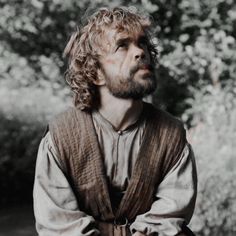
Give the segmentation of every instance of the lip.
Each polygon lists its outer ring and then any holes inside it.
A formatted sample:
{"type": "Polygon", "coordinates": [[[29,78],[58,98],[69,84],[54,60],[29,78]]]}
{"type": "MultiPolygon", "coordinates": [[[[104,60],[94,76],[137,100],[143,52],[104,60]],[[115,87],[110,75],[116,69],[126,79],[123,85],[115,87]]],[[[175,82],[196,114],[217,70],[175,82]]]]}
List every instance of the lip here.
{"type": "Polygon", "coordinates": [[[149,67],[141,67],[138,69],[138,73],[142,74],[143,75],[148,75],[152,74],[151,69],[150,71],[149,67]]]}
{"type": "Polygon", "coordinates": [[[149,64],[146,64],[142,65],[138,68],[141,70],[150,70],[150,66],[151,67],[149,64]]]}

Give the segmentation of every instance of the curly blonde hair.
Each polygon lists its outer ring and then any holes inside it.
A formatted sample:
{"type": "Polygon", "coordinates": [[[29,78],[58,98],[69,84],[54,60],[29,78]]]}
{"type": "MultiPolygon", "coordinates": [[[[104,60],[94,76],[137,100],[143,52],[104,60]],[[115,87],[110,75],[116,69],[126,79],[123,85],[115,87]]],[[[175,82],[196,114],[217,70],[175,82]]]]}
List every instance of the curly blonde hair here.
{"type": "Polygon", "coordinates": [[[112,26],[114,28],[119,31],[126,31],[128,32],[140,29],[145,31],[149,40],[148,47],[151,57],[152,63],[155,63],[157,58],[158,53],[156,47],[152,41],[150,32],[151,21],[148,15],[138,13],[136,8],[132,7],[127,8],[125,7],[116,7],[111,9],[105,8],[100,8],[88,18],[86,23],[76,30],[71,36],[69,41],[64,50],[64,56],[68,56],[69,59],[68,68],[65,74],[65,78],[74,93],[74,105],[81,110],[90,110],[96,107],[99,102],[97,87],[94,83],[97,79],[97,70],[99,67],[99,48],[102,49],[102,37],[104,34],[105,30],[112,26]]]}

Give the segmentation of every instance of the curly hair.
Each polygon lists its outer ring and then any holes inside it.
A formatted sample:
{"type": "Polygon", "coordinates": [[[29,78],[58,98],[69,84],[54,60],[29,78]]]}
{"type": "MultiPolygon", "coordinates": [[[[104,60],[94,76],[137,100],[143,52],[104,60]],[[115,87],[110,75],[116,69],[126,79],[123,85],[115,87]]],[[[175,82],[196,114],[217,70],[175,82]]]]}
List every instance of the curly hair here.
{"type": "Polygon", "coordinates": [[[99,101],[97,86],[93,82],[97,80],[97,70],[99,67],[99,48],[102,49],[102,37],[107,28],[112,27],[120,32],[124,31],[128,32],[141,29],[145,31],[149,40],[148,45],[148,49],[150,53],[152,62],[155,63],[157,58],[158,53],[156,47],[151,39],[151,33],[150,29],[151,23],[150,17],[146,15],[138,13],[136,8],[132,7],[127,8],[125,7],[116,7],[111,9],[105,8],[100,8],[88,18],[86,23],[79,28],[71,35],[70,39],[65,48],[64,52],[64,56],[68,56],[69,60],[68,67],[65,74],[65,78],[71,89],[74,93],[74,106],[82,110],[90,110],[97,106],[99,101]]]}

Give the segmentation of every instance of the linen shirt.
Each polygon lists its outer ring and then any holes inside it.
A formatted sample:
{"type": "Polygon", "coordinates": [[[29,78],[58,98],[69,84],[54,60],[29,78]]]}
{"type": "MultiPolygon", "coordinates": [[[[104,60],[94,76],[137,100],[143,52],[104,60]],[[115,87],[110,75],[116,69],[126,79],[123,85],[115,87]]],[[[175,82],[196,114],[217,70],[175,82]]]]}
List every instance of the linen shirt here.
{"type": "MultiPolygon", "coordinates": [[[[93,229],[87,230],[89,225],[95,221],[93,217],[80,210],[80,202],[78,202],[60,164],[57,151],[48,132],[42,140],[39,147],[36,166],[34,189],[33,193],[34,197],[34,212],[36,220],[36,228],[39,236],[54,236],[58,235],[67,236],[77,236],[81,235],[86,236],[99,233],[97,229],[93,229]]],[[[136,217],[135,221],[130,226],[131,232],[140,231],[147,235],[154,233],[165,236],[172,236],[181,231],[181,227],[183,223],[188,224],[192,216],[195,204],[197,188],[197,180],[196,167],[193,152],[189,143],[186,143],[179,160],[168,173],[155,191],[155,199],[149,211],[136,217]]],[[[92,115],[94,125],[102,152],[108,181],[111,186],[120,193],[124,193],[129,183],[132,171],[142,140],[145,127],[145,116],[141,115],[140,119],[133,125],[122,131],[116,131],[111,124],[100,113],[95,111],[92,115]]]]}

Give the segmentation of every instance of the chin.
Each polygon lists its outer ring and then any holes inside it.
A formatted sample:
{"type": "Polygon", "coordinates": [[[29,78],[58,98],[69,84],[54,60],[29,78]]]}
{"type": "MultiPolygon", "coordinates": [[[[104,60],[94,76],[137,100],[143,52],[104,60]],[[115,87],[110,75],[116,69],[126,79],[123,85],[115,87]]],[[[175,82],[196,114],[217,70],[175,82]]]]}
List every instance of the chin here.
{"type": "Polygon", "coordinates": [[[144,78],[142,78],[134,82],[128,86],[127,85],[126,90],[122,90],[116,91],[117,92],[112,94],[116,96],[117,97],[127,99],[134,99],[136,100],[141,99],[146,96],[151,94],[155,91],[156,87],[156,80],[153,78],[151,77],[143,79],[144,78]]]}
{"type": "Polygon", "coordinates": [[[154,76],[149,74],[149,75],[137,77],[135,80],[135,82],[139,84],[145,86],[143,87],[148,87],[152,84],[154,84],[157,82],[155,82],[156,80],[154,76]]]}
{"type": "Polygon", "coordinates": [[[143,71],[141,72],[143,73],[139,73],[134,76],[134,80],[141,81],[151,80],[155,79],[155,77],[152,72],[148,71],[150,70],[145,70],[143,71]]]}

